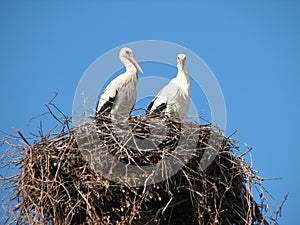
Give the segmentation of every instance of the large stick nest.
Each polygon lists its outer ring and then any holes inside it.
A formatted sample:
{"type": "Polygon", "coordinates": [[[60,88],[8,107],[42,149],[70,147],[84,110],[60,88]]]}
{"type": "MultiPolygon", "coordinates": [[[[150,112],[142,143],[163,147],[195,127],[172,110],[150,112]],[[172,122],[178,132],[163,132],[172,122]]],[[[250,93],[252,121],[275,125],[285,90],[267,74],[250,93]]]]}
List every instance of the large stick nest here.
{"type": "Polygon", "coordinates": [[[265,195],[260,193],[261,203],[259,204],[253,199],[252,190],[254,185],[261,182],[250,166],[244,162],[243,155],[237,156],[233,153],[238,149],[234,140],[224,137],[221,132],[209,125],[200,125],[194,122],[184,122],[180,124],[164,119],[168,127],[167,131],[160,131],[163,126],[157,123],[151,123],[150,118],[133,117],[123,125],[113,126],[108,118],[97,119],[97,123],[91,122],[72,129],[67,127],[65,122],[62,131],[55,134],[50,133],[31,145],[21,136],[28,146],[22,146],[21,157],[16,164],[20,169],[20,173],[13,177],[14,199],[19,202],[14,207],[15,217],[7,222],[15,222],[22,224],[179,224],[267,224],[269,213],[265,195]],[[169,162],[170,158],[182,165],[178,171],[173,171],[169,162]],[[114,170],[116,166],[111,159],[126,165],[124,170],[114,170]],[[100,171],[110,166],[110,179],[103,175],[100,171]],[[155,170],[150,173],[144,169],[148,166],[154,166],[155,170]],[[135,168],[135,172],[129,173],[126,169],[129,165],[135,168]],[[153,173],[157,174],[160,179],[153,179],[153,173]],[[154,134],[149,136],[149,126],[154,134]],[[205,169],[205,164],[210,162],[209,166],[205,169]],[[158,144],[152,144],[159,139],[158,144]],[[183,143],[178,139],[184,139],[183,143]]]}

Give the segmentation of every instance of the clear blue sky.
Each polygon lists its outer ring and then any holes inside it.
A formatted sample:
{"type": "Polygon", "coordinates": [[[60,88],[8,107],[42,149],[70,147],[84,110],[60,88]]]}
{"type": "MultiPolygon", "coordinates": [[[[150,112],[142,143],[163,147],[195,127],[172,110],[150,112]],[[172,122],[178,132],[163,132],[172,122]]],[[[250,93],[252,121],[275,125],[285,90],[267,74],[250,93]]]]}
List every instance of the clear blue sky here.
{"type": "MultiPolygon", "coordinates": [[[[253,148],[253,158],[254,166],[262,177],[281,177],[280,181],[268,181],[264,184],[280,202],[285,193],[290,194],[283,211],[283,216],[279,224],[299,224],[300,180],[299,146],[300,84],[300,2],[295,0],[245,1],[202,1],[202,3],[179,1],[140,3],[133,1],[119,3],[115,1],[56,1],[27,1],[0,1],[0,71],[1,77],[0,100],[1,104],[0,117],[1,131],[8,131],[12,128],[17,129],[26,127],[28,120],[46,110],[44,106],[53,96],[55,92],[60,93],[55,102],[60,109],[71,116],[73,97],[77,84],[87,67],[99,56],[114,47],[129,42],[147,39],[156,39],[174,42],[184,46],[195,52],[205,61],[215,74],[223,90],[227,109],[227,135],[237,129],[240,131],[240,146],[246,143],[253,148]]],[[[29,129],[34,132],[39,128],[32,125],[29,129]]]]}

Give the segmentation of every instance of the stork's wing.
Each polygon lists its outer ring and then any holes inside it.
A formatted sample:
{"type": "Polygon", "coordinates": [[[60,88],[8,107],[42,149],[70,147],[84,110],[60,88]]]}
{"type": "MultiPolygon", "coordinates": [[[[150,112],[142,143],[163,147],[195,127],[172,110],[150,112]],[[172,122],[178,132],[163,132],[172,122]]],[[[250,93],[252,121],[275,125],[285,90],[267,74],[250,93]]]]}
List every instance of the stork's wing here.
{"type": "MultiPolygon", "coordinates": [[[[110,112],[110,111],[112,108],[114,102],[117,96],[118,92],[119,91],[116,91],[114,96],[112,97],[108,97],[108,100],[106,101],[101,101],[102,99],[99,100],[97,110],[98,114],[100,111],[100,113],[105,112],[110,112]]],[[[103,94],[106,94],[104,93],[100,96],[103,97],[103,94]]]]}
{"type": "Polygon", "coordinates": [[[147,115],[154,114],[159,114],[164,110],[165,110],[167,105],[166,103],[162,103],[158,106],[153,109],[152,109],[154,102],[153,100],[149,105],[147,109],[147,115]]]}
{"type": "Polygon", "coordinates": [[[118,91],[116,87],[116,82],[113,80],[107,87],[103,92],[100,97],[97,106],[97,113],[108,112],[108,113],[110,112],[115,101],[117,97],[118,93],[118,91]]]}
{"type": "Polygon", "coordinates": [[[178,91],[178,86],[171,80],[156,96],[149,105],[147,109],[148,115],[154,113],[154,114],[159,113],[166,109],[168,102],[169,101],[174,98],[178,91]]]}

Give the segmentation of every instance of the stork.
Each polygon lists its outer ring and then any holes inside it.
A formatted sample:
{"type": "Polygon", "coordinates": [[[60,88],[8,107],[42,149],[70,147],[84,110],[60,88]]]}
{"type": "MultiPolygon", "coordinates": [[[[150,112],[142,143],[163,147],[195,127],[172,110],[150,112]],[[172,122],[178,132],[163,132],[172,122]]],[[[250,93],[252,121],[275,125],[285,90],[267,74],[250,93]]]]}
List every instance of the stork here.
{"type": "Polygon", "coordinates": [[[129,47],[125,47],[120,50],[119,56],[120,60],[126,68],[126,72],[120,75],[110,82],[106,88],[101,95],[97,105],[96,111],[96,115],[100,115],[104,113],[110,114],[112,119],[128,118],[130,113],[132,110],[136,100],[136,89],[138,80],[137,69],[143,74],[143,71],[137,62],[134,57],[133,52],[129,47]]]}
{"type": "MultiPolygon", "coordinates": [[[[184,54],[179,54],[177,57],[177,67],[178,69],[177,76],[170,81],[166,86],[162,88],[149,105],[147,109],[147,116],[151,118],[159,117],[159,122],[161,117],[165,118],[167,132],[164,140],[162,140],[158,146],[161,150],[167,147],[172,150],[176,148],[180,138],[181,125],[180,121],[184,118],[188,111],[190,100],[190,83],[189,79],[188,74],[185,67],[186,57],[184,54]]],[[[141,139],[148,138],[151,133],[149,123],[148,126],[143,128],[145,134],[136,136],[141,139]]],[[[160,127],[160,121],[158,124],[156,119],[154,127],[160,127]]]]}
{"type": "Polygon", "coordinates": [[[178,69],[177,76],[170,81],[165,87],[163,87],[150,104],[147,109],[148,116],[156,116],[154,115],[166,116],[170,118],[175,119],[180,121],[184,118],[188,111],[190,100],[190,83],[189,79],[188,74],[185,67],[186,56],[183,54],[179,54],[177,58],[177,67],[178,69]]]}

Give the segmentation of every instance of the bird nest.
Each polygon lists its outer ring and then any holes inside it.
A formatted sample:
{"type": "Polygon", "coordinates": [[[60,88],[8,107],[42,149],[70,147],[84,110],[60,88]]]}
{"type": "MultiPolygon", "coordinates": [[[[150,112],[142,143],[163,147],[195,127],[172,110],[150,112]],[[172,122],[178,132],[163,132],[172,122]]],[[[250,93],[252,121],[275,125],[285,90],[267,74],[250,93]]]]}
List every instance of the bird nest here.
{"type": "Polygon", "coordinates": [[[61,131],[43,136],[33,144],[29,143],[19,131],[20,138],[26,145],[9,145],[15,149],[19,148],[19,157],[10,162],[18,172],[10,177],[6,176],[6,186],[10,184],[14,205],[9,207],[7,223],[28,224],[178,224],[266,224],[270,221],[277,225],[279,211],[274,214],[269,207],[260,179],[252,168],[243,158],[250,150],[237,156],[238,149],[233,139],[226,137],[217,129],[208,124],[203,126],[195,122],[185,122],[179,124],[163,118],[160,123],[154,123],[147,119],[138,116],[114,127],[108,117],[89,122],[74,128],[69,128],[67,120],[61,121],[63,125],[61,131]],[[256,185],[259,191],[258,202],[254,200],[253,189],[256,185]],[[162,129],[167,126],[167,130],[162,129]]]}

